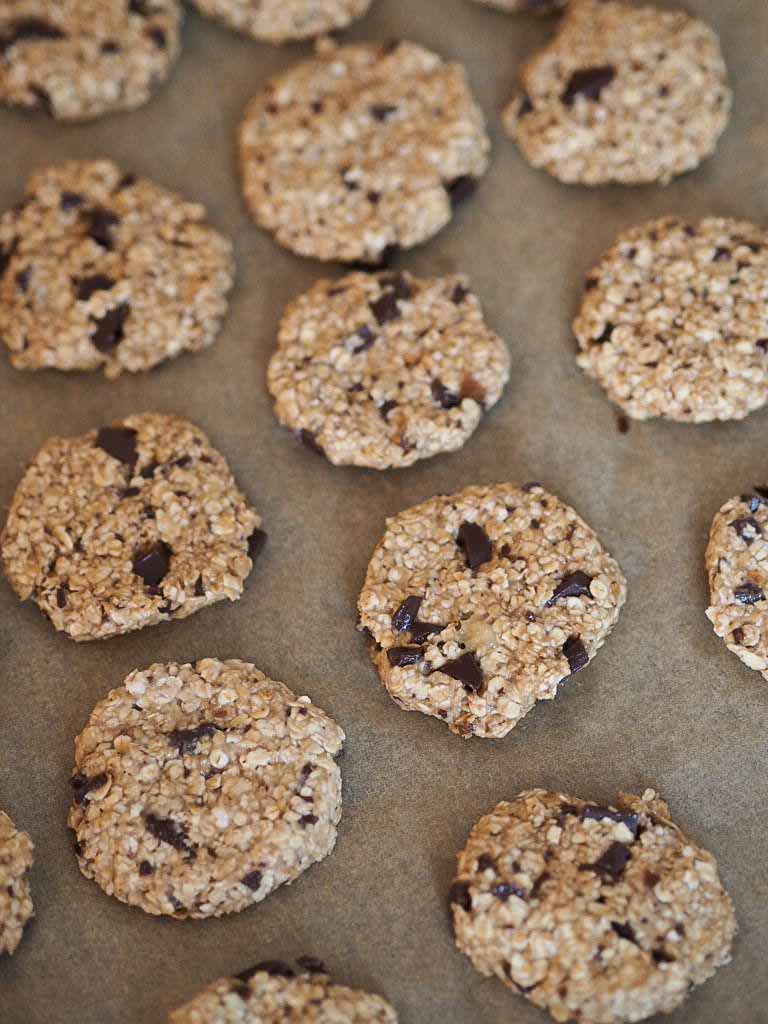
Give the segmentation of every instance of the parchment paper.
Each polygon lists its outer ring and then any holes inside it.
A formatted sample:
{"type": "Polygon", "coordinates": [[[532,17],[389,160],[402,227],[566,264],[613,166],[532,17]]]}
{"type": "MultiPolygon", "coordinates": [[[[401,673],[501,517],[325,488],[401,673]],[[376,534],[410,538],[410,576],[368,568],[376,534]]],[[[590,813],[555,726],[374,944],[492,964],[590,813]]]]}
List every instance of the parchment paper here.
{"type": "Polygon", "coordinates": [[[0,503],[6,508],[25,465],[49,434],[78,434],[129,412],[156,408],[189,417],[208,432],[263,515],[270,540],[240,602],[97,645],[75,645],[0,582],[0,805],[35,838],[36,862],[31,876],[36,915],[15,957],[0,960],[1,1024],[154,1024],[210,981],[262,959],[314,954],[325,960],[339,980],[386,993],[406,1024],[541,1024],[549,1018],[493,980],[483,980],[453,945],[445,899],[456,855],[477,817],[526,787],[543,786],[606,802],[620,789],[657,788],[670,802],[677,821],[716,855],[740,919],[735,959],[669,1019],[676,1024],[757,1024],[768,1021],[768,877],[766,864],[768,684],[728,652],[703,615],[708,596],[702,558],[711,518],[724,500],[768,478],[765,410],[740,423],[694,427],[653,421],[619,434],[616,408],[575,368],[570,324],[586,273],[620,229],[651,216],[724,214],[764,223],[768,217],[768,11],[764,0],[686,0],[719,30],[737,94],[733,119],[712,161],[665,189],[571,189],[530,168],[500,131],[499,110],[509,96],[519,62],[552,31],[548,19],[510,18],[464,0],[376,0],[370,16],[349,34],[360,39],[412,38],[466,64],[495,141],[493,167],[477,193],[439,238],[400,259],[400,265],[425,275],[462,269],[470,274],[491,323],[510,344],[514,371],[508,393],[462,452],[386,474],[333,467],[296,443],[273,417],[263,378],[281,308],[319,275],[338,272],[284,253],[249,221],[239,197],[234,133],[245,103],[267,77],[309,52],[308,47],[270,48],[236,36],[189,13],[182,60],[171,82],[141,111],[75,127],[0,111],[0,207],[12,205],[33,167],[63,158],[107,156],[207,204],[212,221],[235,237],[240,273],[229,318],[215,348],[143,375],[107,382],[98,376],[15,372],[0,352],[0,503]],[[79,874],[66,822],[73,743],[95,703],[136,666],[209,656],[248,659],[329,711],[349,733],[344,761],[344,812],[337,850],[324,863],[248,912],[215,921],[173,922],[123,906],[79,874]],[[355,625],[355,600],[386,516],[437,493],[480,482],[540,480],[583,514],[620,562],[629,580],[629,603],[602,653],[553,703],[538,707],[503,741],[461,741],[436,720],[399,710],[380,686],[355,625]]]}

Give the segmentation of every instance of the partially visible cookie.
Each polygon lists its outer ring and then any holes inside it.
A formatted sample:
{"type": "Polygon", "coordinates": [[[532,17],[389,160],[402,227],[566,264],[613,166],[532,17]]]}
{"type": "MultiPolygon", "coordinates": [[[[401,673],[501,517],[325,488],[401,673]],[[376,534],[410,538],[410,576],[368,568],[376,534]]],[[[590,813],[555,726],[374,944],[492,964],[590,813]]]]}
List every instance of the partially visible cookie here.
{"type": "Polygon", "coordinates": [[[649,222],[624,232],[587,278],[586,289],[574,329],[581,351],[577,360],[580,367],[603,386],[610,398],[638,420],[658,416],[684,422],[741,419],[768,400],[768,232],[750,223],[722,218],[708,218],[693,224],[672,216],[649,222]]]}
{"type": "Polygon", "coordinates": [[[461,447],[478,425],[483,413],[498,401],[509,376],[509,355],[503,341],[485,325],[480,304],[462,276],[420,280],[407,273],[386,272],[377,274],[354,273],[340,279],[320,281],[288,307],[281,323],[277,349],[269,363],[268,382],[278,419],[334,463],[383,468],[409,466],[420,459],[461,447]]]}
{"type": "Polygon", "coordinates": [[[217,18],[232,28],[255,38],[275,43],[311,38],[344,28],[364,15],[370,6],[372,0],[192,0],[196,7],[204,14],[217,18]]]}
{"type": "Polygon", "coordinates": [[[289,1020],[310,1024],[397,1024],[397,1015],[389,1003],[380,996],[332,984],[323,964],[314,957],[301,957],[297,962],[297,971],[282,961],[264,961],[231,978],[221,979],[210,985],[191,1001],[171,1014],[169,1018],[170,1024],[282,1024],[289,1020]]]}
{"type": "Polygon", "coordinates": [[[223,456],[211,446],[205,434],[189,422],[172,416],[148,413],[132,416],[79,437],[48,439],[32,462],[17,489],[0,540],[0,554],[7,577],[21,600],[33,599],[55,627],[76,640],[102,639],[172,619],[184,618],[206,606],[225,599],[236,601],[267,536],[260,529],[261,520],[239,489],[223,456]]]}
{"type": "Polygon", "coordinates": [[[56,0],[0,0],[0,102],[43,110],[63,120],[87,119],[114,111],[135,109],[145,103],[157,86],[166,79],[179,54],[182,13],[179,0],[56,0]]]}
{"type": "Polygon", "coordinates": [[[565,7],[569,0],[474,0],[477,2],[494,7],[505,12],[520,13],[549,14],[565,7]]]}
{"type": "Polygon", "coordinates": [[[0,812],[0,954],[13,954],[20,942],[25,924],[33,915],[33,907],[27,873],[33,862],[33,844],[28,834],[17,830],[7,813],[0,812]]]}
{"type": "Polygon", "coordinates": [[[489,144],[482,113],[470,93],[464,69],[415,44],[406,41],[387,45],[358,44],[340,47],[326,41],[313,59],[303,62],[273,79],[249,105],[240,130],[240,158],[245,198],[255,220],[286,247],[299,254],[325,260],[379,264],[393,247],[409,248],[429,239],[451,220],[453,206],[471,192],[488,165],[489,144]]]}
{"type": "Polygon", "coordinates": [[[728,120],[732,98],[718,38],[707,25],[681,11],[667,11],[654,7],[637,7],[614,0],[573,0],[554,40],[523,66],[520,92],[504,111],[504,126],[534,167],[543,168],[563,182],[584,184],[669,182],[674,177],[692,169],[713,152],[728,120]]]}
{"type": "Polygon", "coordinates": [[[483,975],[494,976],[563,1023],[575,1019],[602,1024],[638,1021],[671,1010],[682,1003],[691,988],[706,981],[718,967],[729,962],[736,922],[732,903],[721,882],[713,855],[695,845],[671,820],[668,806],[649,789],[640,797],[620,793],[615,806],[605,807],[539,789],[521,793],[513,802],[503,802],[474,826],[459,861],[450,899],[457,945],[483,975]]]}
{"type": "Polygon", "coordinates": [[[122,685],[97,704],[75,745],[74,800],[67,823],[75,831],[79,868],[108,894],[151,914],[200,919],[243,910],[294,879],[333,850],[341,808],[341,776],[334,759],[341,751],[345,733],[321,710],[245,662],[206,659],[193,664],[158,664],[131,673],[122,685]]]}
{"type": "Polygon", "coordinates": [[[0,336],[10,351],[12,364],[20,369],[102,370],[112,379],[124,371],[144,371],[185,351],[198,351],[213,343],[225,312],[234,272],[231,242],[205,223],[205,209],[149,181],[125,174],[110,161],[71,162],[39,170],[30,177],[22,204],[0,217],[0,336]]]}
{"type": "Polygon", "coordinates": [[[360,629],[370,634],[372,659],[386,688],[398,706],[440,718],[460,736],[504,737],[539,701],[555,699],[559,686],[587,665],[607,638],[625,601],[626,587],[621,570],[586,523],[570,508],[539,485],[499,484],[488,487],[470,487],[456,494],[438,496],[388,519],[385,535],[374,552],[358,603],[360,629]]]}

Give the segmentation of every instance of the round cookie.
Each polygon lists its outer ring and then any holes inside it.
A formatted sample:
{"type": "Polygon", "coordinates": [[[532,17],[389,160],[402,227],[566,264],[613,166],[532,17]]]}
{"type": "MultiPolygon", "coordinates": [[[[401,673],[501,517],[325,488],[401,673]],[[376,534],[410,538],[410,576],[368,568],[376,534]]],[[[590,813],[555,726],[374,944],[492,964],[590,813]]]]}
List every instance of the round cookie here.
{"type": "Polygon", "coordinates": [[[295,971],[283,961],[264,961],[231,978],[220,979],[209,986],[189,1003],[172,1013],[169,1018],[170,1024],[283,1024],[288,1020],[300,1021],[304,1024],[397,1024],[397,1015],[389,1003],[380,996],[332,984],[323,964],[314,957],[300,957],[295,971]]]}
{"type": "Polygon", "coordinates": [[[7,814],[0,812],[0,954],[13,954],[20,942],[25,924],[33,915],[33,907],[28,880],[26,874],[33,862],[33,844],[28,834],[17,830],[7,814]]]}
{"type": "Polygon", "coordinates": [[[205,209],[147,180],[124,174],[112,162],[70,162],[39,170],[30,178],[22,204],[0,217],[0,336],[8,347],[13,365],[18,369],[102,370],[112,379],[125,370],[135,372],[148,369],[183,352],[200,350],[213,343],[226,309],[234,271],[231,243],[205,223],[205,209]]]}
{"type": "Polygon", "coordinates": [[[424,47],[408,42],[381,45],[361,44],[339,47],[327,41],[318,48],[317,55],[274,78],[250,104],[240,130],[240,159],[245,197],[254,219],[284,246],[301,255],[326,260],[380,264],[394,247],[410,248],[429,239],[451,220],[453,206],[471,192],[488,165],[489,144],[482,113],[471,95],[463,67],[447,63],[424,47]]]}
{"type": "Polygon", "coordinates": [[[696,166],[713,152],[728,120],[732,97],[717,35],[705,24],[681,11],[663,11],[656,7],[636,7],[611,0],[575,0],[569,7],[554,40],[524,66],[521,76],[522,90],[504,111],[504,126],[534,167],[543,168],[561,181],[586,185],[664,183],[696,166]]]}
{"type": "Polygon", "coordinates": [[[145,412],[75,438],[50,438],[37,454],[17,488],[0,541],[0,556],[10,583],[22,600],[32,598],[57,629],[79,641],[105,638],[168,620],[182,618],[225,598],[236,601],[267,536],[260,529],[261,520],[240,491],[223,456],[211,446],[205,434],[189,422],[172,416],[145,412]]]}
{"type": "Polygon", "coordinates": [[[232,28],[261,40],[276,43],[316,37],[328,32],[345,28],[366,13],[372,0],[192,0],[201,13],[217,18],[232,28]]]}
{"type": "Polygon", "coordinates": [[[706,611],[717,635],[725,640],[727,647],[750,668],[760,672],[768,680],[768,541],[768,488],[762,486],[749,493],[731,499],[717,512],[712,525],[706,555],[706,565],[710,586],[710,605],[706,611]]]}
{"type": "Polygon", "coordinates": [[[720,881],[714,857],[691,842],[671,820],[668,806],[649,789],[640,797],[620,793],[615,807],[602,807],[571,797],[535,788],[501,804],[476,824],[458,858],[457,876],[450,897],[457,946],[483,975],[496,977],[562,1022],[578,1019],[601,1024],[638,1021],[656,1013],[669,1012],[683,1002],[690,988],[707,980],[718,967],[728,962],[736,924],[733,906],[720,881]]]}
{"type": "Polygon", "coordinates": [[[179,54],[182,12],[179,0],[56,0],[0,0],[0,102],[43,110],[62,120],[83,120],[114,111],[131,110],[143,105],[160,83],[166,79],[179,54]]]}
{"type": "Polygon", "coordinates": [[[476,2],[491,6],[505,12],[520,13],[549,14],[565,7],[569,0],[474,0],[476,2]]]}
{"type": "Polygon", "coordinates": [[[294,879],[333,850],[341,808],[341,776],[333,758],[341,752],[345,733],[322,711],[244,661],[205,659],[194,664],[158,664],[130,673],[123,685],[97,704],[75,745],[74,799],[67,822],[76,835],[76,850],[81,871],[108,893],[151,914],[201,919],[243,910],[294,879]]]}
{"type": "Polygon", "coordinates": [[[278,419],[333,463],[384,469],[411,465],[419,459],[460,448],[478,425],[484,411],[497,402],[509,377],[509,356],[504,342],[485,325],[480,304],[461,276],[420,280],[407,273],[386,272],[377,274],[354,273],[336,281],[320,281],[288,307],[281,324],[277,349],[269,363],[268,381],[278,419]]]}
{"type": "Polygon", "coordinates": [[[443,719],[452,731],[462,736],[503,737],[541,700],[553,700],[560,684],[585,667],[605,641],[626,598],[626,586],[621,570],[586,523],[569,507],[538,485],[498,484],[435,497],[388,520],[385,535],[374,552],[358,603],[360,628],[369,634],[372,658],[386,689],[399,706],[443,719]]]}
{"type": "Polygon", "coordinates": [[[749,223],[710,217],[694,225],[670,216],[635,227],[622,234],[587,280],[584,298],[573,327],[581,350],[577,364],[602,385],[610,398],[638,420],[658,416],[685,422],[739,419],[765,404],[768,394],[768,232],[749,223]]]}

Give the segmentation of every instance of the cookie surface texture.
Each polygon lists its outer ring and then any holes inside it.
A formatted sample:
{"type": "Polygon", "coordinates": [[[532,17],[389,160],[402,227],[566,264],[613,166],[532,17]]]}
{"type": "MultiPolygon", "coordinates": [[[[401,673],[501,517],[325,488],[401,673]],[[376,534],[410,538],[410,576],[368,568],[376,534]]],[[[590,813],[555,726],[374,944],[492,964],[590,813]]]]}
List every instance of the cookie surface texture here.
{"type": "Polygon", "coordinates": [[[7,813],[0,812],[0,955],[14,953],[20,942],[25,924],[33,915],[33,907],[27,875],[33,860],[33,844],[28,834],[17,830],[7,813]]]}
{"type": "Polygon", "coordinates": [[[192,0],[201,13],[214,17],[236,30],[258,39],[276,43],[316,37],[328,32],[345,28],[366,13],[372,0],[192,0]]]}

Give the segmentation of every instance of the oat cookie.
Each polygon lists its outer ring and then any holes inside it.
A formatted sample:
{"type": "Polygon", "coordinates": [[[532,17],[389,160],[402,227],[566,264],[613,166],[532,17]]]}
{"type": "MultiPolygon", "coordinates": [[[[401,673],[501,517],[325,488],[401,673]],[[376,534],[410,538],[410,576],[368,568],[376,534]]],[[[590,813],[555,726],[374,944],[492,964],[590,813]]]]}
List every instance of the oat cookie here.
{"type": "Polygon", "coordinates": [[[345,28],[352,22],[362,17],[370,6],[372,0],[192,0],[196,7],[204,14],[217,18],[232,28],[261,40],[277,43],[320,36],[325,33],[345,28]]]}
{"type": "Polygon", "coordinates": [[[25,875],[33,863],[33,844],[28,834],[17,830],[7,813],[0,812],[0,955],[14,953],[21,939],[25,924],[33,915],[33,907],[28,880],[25,875]]]}
{"type": "Polygon", "coordinates": [[[451,220],[453,206],[470,193],[488,165],[489,144],[482,113],[472,97],[463,68],[413,43],[353,45],[338,48],[327,42],[319,47],[317,56],[274,78],[249,105],[240,132],[240,159],[245,197],[255,221],[274,234],[278,242],[300,255],[347,262],[380,263],[394,247],[409,248],[429,239],[451,220]]]}
{"type": "Polygon", "coordinates": [[[457,878],[450,892],[456,943],[484,976],[495,976],[561,1022],[578,1020],[601,1024],[638,1021],[656,1013],[669,1012],[683,1002],[690,988],[707,980],[718,967],[728,962],[736,924],[733,906],[720,881],[714,856],[694,845],[670,819],[669,807],[650,789],[640,797],[620,793],[613,807],[598,806],[579,799],[538,789],[521,793],[513,802],[503,802],[475,825],[458,860],[457,878]]]}
{"type": "Polygon", "coordinates": [[[609,397],[631,416],[640,419],[658,416],[685,422],[739,419],[765,404],[768,394],[768,232],[749,223],[710,217],[694,225],[669,216],[625,231],[586,280],[586,290],[574,329],[581,351],[577,359],[579,366],[604,387],[609,397]]]}
{"type": "Polygon", "coordinates": [[[307,1024],[397,1024],[397,1016],[393,1008],[382,997],[332,984],[323,963],[313,957],[301,957],[297,962],[297,971],[282,961],[264,961],[231,978],[221,979],[212,984],[191,1001],[170,1015],[170,1024],[283,1024],[290,1019],[307,1024]]]}
{"type": "Polygon", "coordinates": [[[504,737],[539,700],[553,700],[560,684],[585,667],[605,641],[625,601],[626,589],[622,571],[584,521],[569,507],[538,485],[499,484],[487,487],[470,487],[454,495],[439,495],[388,520],[385,535],[374,552],[359,601],[359,628],[370,634],[372,658],[391,697],[403,708],[442,718],[452,731],[462,736],[504,737]]]}
{"type": "Polygon", "coordinates": [[[233,283],[232,243],[206,224],[204,209],[147,180],[124,174],[111,161],[70,162],[36,171],[29,181],[23,203],[0,218],[0,336],[10,350],[11,363],[19,369],[102,370],[112,379],[125,370],[137,373],[185,351],[198,351],[213,343],[227,308],[226,296],[233,283]]]}
{"type": "Polygon", "coordinates": [[[63,120],[89,119],[113,111],[134,109],[144,104],[158,85],[166,79],[179,54],[182,13],[179,0],[51,0],[0,0],[0,102],[43,110],[63,120]]]}
{"type": "Polygon", "coordinates": [[[211,446],[205,434],[189,422],[172,416],[145,412],[75,438],[50,438],[37,454],[18,487],[0,541],[0,554],[9,581],[22,600],[32,598],[56,628],[76,640],[101,639],[190,614],[223,599],[237,600],[266,538],[258,515],[239,490],[223,456],[211,446]]]}
{"type": "Polygon", "coordinates": [[[549,14],[566,6],[569,0],[474,0],[476,2],[491,6],[506,12],[522,13],[549,14]]]}
{"type": "Polygon", "coordinates": [[[717,35],[705,24],[681,11],[664,11],[654,7],[637,7],[611,0],[576,0],[569,7],[556,38],[523,67],[520,92],[504,111],[504,126],[534,167],[543,168],[563,182],[585,184],[666,182],[695,167],[712,152],[727,123],[731,104],[731,93],[717,35]]]}
{"type": "Polygon", "coordinates": [[[509,375],[509,356],[504,342],[485,325],[480,304],[462,276],[419,280],[407,273],[384,272],[377,274],[354,273],[339,280],[320,281],[288,307],[280,328],[278,346],[269,364],[268,381],[278,419],[333,463],[383,468],[409,466],[420,459],[460,448],[477,427],[484,411],[498,402],[509,375]]]}
{"type": "Polygon", "coordinates": [[[205,659],[193,664],[158,664],[133,672],[97,706],[75,744],[74,799],[67,822],[76,835],[76,849],[81,871],[108,893],[151,914],[199,919],[244,910],[331,853],[341,812],[341,776],[333,758],[340,753],[345,733],[322,711],[244,661],[205,659]]]}

